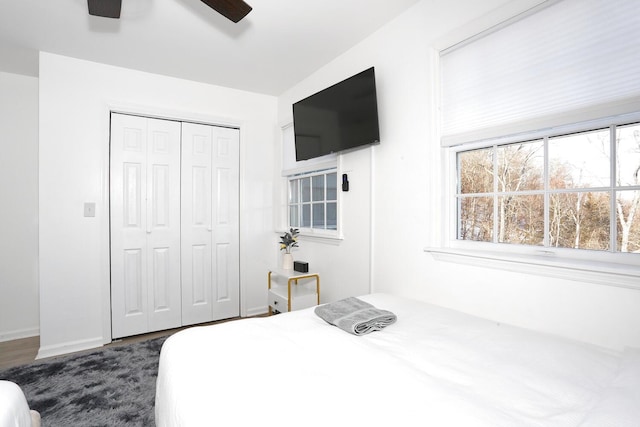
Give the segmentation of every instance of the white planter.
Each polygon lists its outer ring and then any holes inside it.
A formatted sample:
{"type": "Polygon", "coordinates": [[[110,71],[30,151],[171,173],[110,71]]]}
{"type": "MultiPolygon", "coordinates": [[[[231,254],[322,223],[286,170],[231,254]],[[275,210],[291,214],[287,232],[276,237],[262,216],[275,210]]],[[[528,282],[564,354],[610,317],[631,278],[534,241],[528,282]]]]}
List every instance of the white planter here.
{"type": "Polygon", "coordinates": [[[282,263],[282,268],[286,270],[290,270],[293,269],[293,255],[290,253],[285,253],[283,254],[282,263]]]}

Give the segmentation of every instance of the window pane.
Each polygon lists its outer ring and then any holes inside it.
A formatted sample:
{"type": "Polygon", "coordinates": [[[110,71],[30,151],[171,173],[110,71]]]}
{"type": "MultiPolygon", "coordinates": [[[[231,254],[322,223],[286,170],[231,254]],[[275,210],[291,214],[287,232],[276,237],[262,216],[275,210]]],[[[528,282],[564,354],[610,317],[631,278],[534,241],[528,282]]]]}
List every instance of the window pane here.
{"type": "Polygon", "coordinates": [[[464,197],[459,200],[459,239],[464,240],[482,241],[491,242],[493,238],[493,197],[464,197]]]}
{"type": "Polygon", "coordinates": [[[313,186],[312,193],[312,197],[313,201],[324,201],[324,175],[318,175],[312,177],[312,182],[313,186]]]}
{"type": "Polygon", "coordinates": [[[307,178],[304,178],[300,179],[301,191],[301,201],[304,202],[309,202],[311,199],[311,180],[308,176],[307,178]]]}
{"type": "Polygon", "coordinates": [[[544,187],[543,175],[544,171],[544,145],[542,141],[536,141],[532,142],[505,145],[497,147],[498,161],[498,171],[497,175],[499,192],[506,192],[530,190],[538,190],[544,187]]]}
{"type": "Polygon", "coordinates": [[[326,196],[327,200],[337,200],[337,173],[331,173],[326,175],[326,196]]]}
{"type": "Polygon", "coordinates": [[[292,227],[299,227],[299,209],[298,205],[291,205],[289,208],[289,225],[292,227]]]}
{"type": "Polygon", "coordinates": [[[311,205],[309,204],[306,204],[302,205],[302,215],[301,220],[300,227],[305,228],[310,228],[311,226],[311,205]]]}
{"type": "Polygon", "coordinates": [[[640,253],[640,190],[631,190],[629,191],[621,191],[617,192],[616,206],[618,211],[616,220],[617,226],[617,252],[631,252],[640,253]]]}
{"type": "Polygon", "coordinates": [[[533,245],[544,245],[544,197],[541,195],[526,195],[524,196],[506,196],[498,197],[498,241],[502,243],[509,243],[533,245]]]}
{"type": "Polygon", "coordinates": [[[320,228],[324,229],[325,227],[324,203],[313,203],[313,228],[320,228]]]}
{"type": "Polygon", "coordinates": [[[478,193],[485,193],[493,191],[493,148],[484,149],[461,152],[457,154],[458,173],[458,186],[459,192],[463,194],[478,193]]]}
{"type": "Polygon", "coordinates": [[[610,185],[610,153],[609,130],[606,129],[576,134],[549,139],[549,183],[551,189],[599,187],[606,187],[610,185]]]}
{"type": "Polygon", "coordinates": [[[337,203],[333,202],[329,202],[326,206],[326,217],[327,215],[326,229],[337,230],[337,203]]]}
{"type": "Polygon", "coordinates": [[[304,229],[310,229],[314,228],[336,230],[338,229],[337,218],[337,172],[308,174],[291,179],[288,185],[289,194],[288,217],[289,226],[304,229]]]}
{"type": "Polygon", "coordinates": [[[574,193],[551,194],[549,212],[550,221],[549,240],[550,246],[555,247],[598,250],[608,250],[610,246],[609,221],[609,192],[577,192],[574,193]]]}
{"type": "Polygon", "coordinates": [[[553,136],[549,134],[548,139],[501,145],[455,153],[457,164],[457,238],[463,240],[513,243],[529,245],[640,254],[640,122],[565,135],[553,136]],[[616,132],[615,141],[611,141],[612,128],[616,132]],[[615,155],[611,150],[614,142],[615,155]]]}
{"type": "Polygon", "coordinates": [[[617,128],[617,177],[617,186],[623,186],[640,185],[640,124],[634,124],[634,125],[617,128]]]}
{"type": "Polygon", "coordinates": [[[290,203],[298,203],[299,201],[299,181],[300,180],[296,179],[290,181],[289,192],[289,199],[290,203]]]}

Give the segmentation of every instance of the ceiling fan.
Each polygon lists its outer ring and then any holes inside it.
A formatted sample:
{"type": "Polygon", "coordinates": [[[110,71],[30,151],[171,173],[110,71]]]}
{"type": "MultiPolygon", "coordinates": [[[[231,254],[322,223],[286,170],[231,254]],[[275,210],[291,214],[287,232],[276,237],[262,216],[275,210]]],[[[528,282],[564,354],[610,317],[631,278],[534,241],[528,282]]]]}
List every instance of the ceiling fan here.
{"type": "MultiPolygon", "coordinates": [[[[202,0],[202,2],[235,23],[243,19],[253,8],[242,0],[202,0]]],[[[120,18],[121,4],[123,0],[87,0],[89,13],[91,15],[112,18],[120,18]]]]}

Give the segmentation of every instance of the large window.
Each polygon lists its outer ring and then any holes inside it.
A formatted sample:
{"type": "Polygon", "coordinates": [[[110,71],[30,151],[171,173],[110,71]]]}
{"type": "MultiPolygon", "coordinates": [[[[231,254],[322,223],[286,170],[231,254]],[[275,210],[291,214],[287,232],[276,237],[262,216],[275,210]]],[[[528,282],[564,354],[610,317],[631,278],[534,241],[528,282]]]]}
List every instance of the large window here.
{"type": "Polygon", "coordinates": [[[288,181],[289,188],[288,209],[289,226],[303,230],[337,230],[338,226],[337,185],[337,174],[336,169],[328,170],[291,176],[288,181]]]}
{"type": "Polygon", "coordinates": [[[442,213],[446,220],[441,247],[430,248],[438,259],[575,280],[640,289],[640,170],[640,79],[634,77],[640,64],[640,26],[629,18],[637,9],[637,0],[563,0],[543,2],[527,10],[525,4],[512,18],[498,12],[487,14],[486,30],[476,34],[453,34],[449,45],[440,52],[440,145],[451,156],[445,167],[447,203],[442,213]]]}
{"type": "Polygon", "coordinates": [[[593,129],[567,134],[549,134],[507,143],[487,145],[477,145],[472,149],[454,149],[457,181],[455,198],[457,210],[456,237],[458,241],[475,241],[524,245],[547,248],[567,248],[619,253],[640,253],[640,122],[593,129]]]}

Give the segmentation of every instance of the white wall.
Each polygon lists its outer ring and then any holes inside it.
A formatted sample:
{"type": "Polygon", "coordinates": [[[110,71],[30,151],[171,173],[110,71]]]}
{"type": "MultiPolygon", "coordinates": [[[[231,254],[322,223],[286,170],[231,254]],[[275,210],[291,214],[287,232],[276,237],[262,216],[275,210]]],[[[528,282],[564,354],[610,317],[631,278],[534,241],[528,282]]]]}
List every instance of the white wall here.
{"type": "MultiPolygon", "coordinates": [[[[308,262],[310,271],[319,273],[321,281],[320,291],[321,303],[333,301],[349,296],[369,293],[370,289],[371,227],[371,188],[370,163],[373,155],[371,149],[367,149],[365,153],[343,155],[339,161],[338,184],[340,211],[343,226],[342,239],[331,239],[300,236],[299,247],[292,249],[294,259],[308,262]],[[349,192],[341,192],[341,173],[347,173],[350,187],[349,192]]],[[[285,189],[287,184],[285,179],[277,177],[277,182],[285,189]]],[[[275,205],[285,206],[283,193],[283,200],[276,201],[275,205]]],[[[284,212],[276,213],[285,222],[284,212]]],[[[286,224],[278,224],[282,230],[286,224]]],[[[281,260],[280,254],[277,260],[281,260]]]]}
{"type": "MultiPolygon", "coordinates": [[[[373,169],[369,169],[369,149],[346,155],[361,177],[373,173],[371,199],[346,208],[344,248],[349,245],[350,251],[328,247],[323,251],[317,250],[308,262],[325,267],[327,278],[322,281],[323,292],[332,296],[357,295],[362,288],[351,284],[371,280],[372,290],[409,296],[496,320],[618,349],[626,345],[640,345],[640,292],[635,290],[436,261],[422,249],[437,244],[441,221],[442,196],[441,155],[438,138],[437,97],[437,52],[431,46],[438,45],[462,26],[470,28],[502,8],[506,0],[479,1],[469,0],[452,3],[445,0],[424,0],[358,45],[279,97],[279,121],[284,123],[290,120],[292,103],[370,66],[375,66],[378,90],[381,142],[374,150],[373,169]],[[350,231],[371,216],[373,220],[371,241],[373,255],[367,267],[368,241],[351,241],[350,231]],[[342,274],[353,276],[348,284],[340,280],[342,274]]],[[[514,11],[527,1],[510,1],[507,9],[514,11]]]]}
{"type": "Polygon", "coordinates": [[[108,184],[109,136],[109,108],[175,118],[206,121],[216,124],[235,124],[241,127],[241,237],[241,314],[250,315],[266,311],[266,271],[277,261],[271,249],[277,244],[273,230],[273,154],[277,132],[276,119],[277,106],[275,97],[256,94],[99,64],[41,52],[40,59],[40,289],[41,357],[102,345],[110,340],[108,184]],[[96,202],[96,218],[83,218],[83,202],[96,202]]]}
{"type": "Polygon", "coordinates": [[[0,72],[0,341],[15,339],[38,335],[39,323],[38,278],[38,89],[38,78],[0,72]]]}

